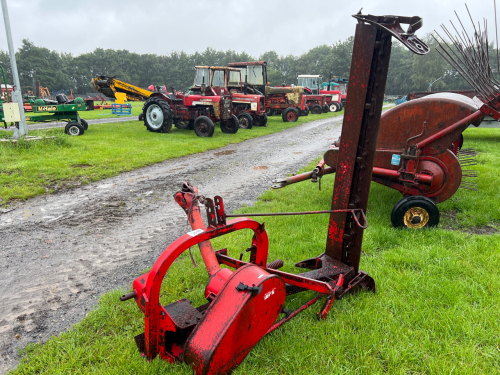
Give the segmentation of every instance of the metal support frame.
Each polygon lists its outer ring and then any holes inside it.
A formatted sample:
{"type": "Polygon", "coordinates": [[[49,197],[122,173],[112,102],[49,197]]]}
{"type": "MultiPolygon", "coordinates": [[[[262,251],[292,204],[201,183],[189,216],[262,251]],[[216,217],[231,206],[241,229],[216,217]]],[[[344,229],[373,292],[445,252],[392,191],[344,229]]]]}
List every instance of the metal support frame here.
{"type": "Polygon", "coordinates": [[[15,57],[15,50],[13,44],[8,11],[6,0],[1,0],[3,14],[7,40],[8,45],[11,64],[12,75],[14,82],[15,90],[12,91],[12,100],[19,105],[19,108],[21,120],[19,124],[19,130],[17,127],[15,128],[13,138],[18,139],[22,136],[26,136],[28,133],[28,128],[26,122],[22,97],[21,89],[15,57]]]}

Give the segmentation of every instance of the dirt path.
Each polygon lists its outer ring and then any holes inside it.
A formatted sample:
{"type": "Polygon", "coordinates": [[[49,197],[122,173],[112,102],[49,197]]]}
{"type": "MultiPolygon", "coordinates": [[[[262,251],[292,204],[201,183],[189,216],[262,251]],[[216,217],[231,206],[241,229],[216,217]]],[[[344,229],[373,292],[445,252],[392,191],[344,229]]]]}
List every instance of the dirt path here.
{"type": "Polygon", "coordinates": [[[0,307],[0,374],[17,364],[16,349],[30,342],[40,342],[67,329],[83,318],[102,293],[120,287],[129,288],[135,276],[144,269],[150,267],[168,244],[183,233],[186,216],[171,197],[186,179],[191,182],[206,196],[222,195],[228,211],[239,208],[242,204],[251,205],[259,194],[270,187],[272,180],[294,172],[322,154],[340,134],[342,116],[307,123],[285,131],[199,154],[167,161],[62,193],[38,197],[18,205],[15,210],[0,215],[0,260],[2,300],[0,307]]]}

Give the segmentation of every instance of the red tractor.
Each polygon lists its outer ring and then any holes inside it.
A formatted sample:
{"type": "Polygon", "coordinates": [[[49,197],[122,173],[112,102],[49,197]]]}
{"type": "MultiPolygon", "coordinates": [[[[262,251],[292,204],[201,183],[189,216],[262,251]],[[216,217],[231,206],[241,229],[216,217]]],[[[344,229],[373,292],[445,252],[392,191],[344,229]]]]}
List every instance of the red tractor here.
{"type": "Polygon", "coordinates": [[[322,84],[323,89],[320,90],[320,94],[330,95],[332,99],[329,104],[329,108],[331,112],[336,112],[342,110],[344,106],[342,102],[342,92],[338,83],[333,82],[329,81],[322,84]]]}
{"type": "MultiPolygon", "coordinates": [[[[242,73],[242,78],[244,82],[244,92],[248,92],[265,96],[265,104],[266,114],[271,115],[280,112],[284,122],[295,122],[300,115],[308,116],[309,110],[305,102],[303,87],[270,87],[267,83],[267,63],[264,61],[256,61],[254,62],[234,62],[227,65],[234,68],[240,68],[242,73]]],[[[240,119],[240,127],[241,125],[241,117],[240,119]]]]}
{"type": "Polygon", "coordinates": [[[333,77],[328,81],[323,83],[323,89],[319,92],[327,95],[329,91],[340,90],[341,100],[340,104],[342,108],[345,108],[347,97],[347,92],[348,80],[344,78],[338,77],[333,77]],[[333,85],[336,87],[331,87],[333,85]]]}
{"type": "MultiPolygon", "coordinates": [[[[330,104],[332,101],[332,95],[326,95],[320,93],[320,82],[323,78],[319,75],[298,75],[298,86],[303,86],[306,98],[306,103],[310,110],[311,114],[318,114],[325,113],[330,111],[330,104]]],[[[340,97],[338,102],[340,103],[340,97]]],[[[340,111],[340,104],[339,109],[340,111]]]]}
{"type": "Polygon", "coordinates": [[[172,93],[153,92],[144,104],[142,116],[145,125],[149,131],[166,133],[171,130],[172,124],[181,129],[193,129],[198,136],[209,137],[214,133],[214,122],[220,122],[221,132],[235,134],[239,127],[238,119],[232,112],[232,100],[227,87],[228,74],[227,70],[218,71],[198,68],[193,87],[185,95],[172,89],[172,93]]]}

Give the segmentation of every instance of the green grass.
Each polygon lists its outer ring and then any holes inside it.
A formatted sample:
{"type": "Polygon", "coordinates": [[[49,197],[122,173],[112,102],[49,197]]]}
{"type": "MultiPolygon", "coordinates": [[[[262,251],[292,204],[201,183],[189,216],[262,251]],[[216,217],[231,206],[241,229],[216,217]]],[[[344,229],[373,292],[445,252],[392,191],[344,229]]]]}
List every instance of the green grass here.
{"type": "MultiPolygon", "coordinates": [[[[250,130],[241,129],[235,134],[223,134],[217,125],[213,137],[205,138],[196,136],[193,131],[174,128],[166,134],[148,132],[142,123],[136,120],[119,123],[90,125],[89,129],[83,136],[77,137],[65,136],[63,128],[31,131],[29,135],[56,136],[58,138],[32,142],[21,142],[17,144],[0,143],[0,204],[4,204],[14,199],[25,199],[66,187],[76,186],[116,175],[120,173],[169,159],[201,152],[264,135],[278,132],[314,120],[341,115],[341,112],[300,117],[296,123],[284,123],[280,116],[269,117],[268,127],[255,127],[250,130]]],[[[0,139],[13,132],[0,131],[0,139]]]]}
{"type": "MultiPolygon", "coordinates": [[[[500,183],[500,129],[472,129],[465,132],[465,147],[474,147],[480,152],[478,169],[480,192],[459,190],[453,198],[439,205],[441,212],[459,211],[456,221],[443,220],[443,226],[454,226],[453,230],[439,228],[419,231],[397,230],[391,227],[390,214],[392,207],[401,197],[396,191],[373,183],[370,195],[369,227],[365,232],[361,265],[377,282],[377,294],[364,292],[335,301],[326,321],[317,321],[314,314],[321,306],[315,305],[260,341],[234,373],[243,374],[500,374],[500,249],[500,233],[489,235],[475,235],[464,232],[472,226],[485,225],[500,228],[500,204],[498,187],[500,183]]],[[[45,345],[30,345],[25,356],[13,374],[158,374],[191,374],[190,368],[182,364],[173,365],[157,359],[146,363],[137,352],[133,337],[143,331],[143,316],[133,301],[119,302],[118,298],[123,291],[113,291],[103,296],[95,310],[70,330],[50,339],[45,345]]],[[[286,262],[283,270],[297,272],[293,263],[323,253],[327,228],[328,215],[264,218],[271,245],[269,260],[280,258],[286,262]]],[[[242,213],[317,210],[330,207],[333,179],[331,175],[324,178],[322,192],[318,191],[316,183],[304,182],[279,190],[265,192],[254,206],[241,209],[242,213]]],[[[188,254],[183,254],[169,271],[162,292],[162,303],[166,304],[181,298],[189,298],[195,305],[203,303],[203,288],[208,278],[203,267],[193,268],[188,254]]],[[[251,234],[243,231],[221,237],[213,241],[214,248],[228,247],[230,255],[236,256],[250,244],[251,234]]],[[[287,299],[286,308],[296,308],[311,297],[311,293],[302,293],[287,299]]],[[[201,263],[199,252],[194,250],[196,260],[201,263]]]]}

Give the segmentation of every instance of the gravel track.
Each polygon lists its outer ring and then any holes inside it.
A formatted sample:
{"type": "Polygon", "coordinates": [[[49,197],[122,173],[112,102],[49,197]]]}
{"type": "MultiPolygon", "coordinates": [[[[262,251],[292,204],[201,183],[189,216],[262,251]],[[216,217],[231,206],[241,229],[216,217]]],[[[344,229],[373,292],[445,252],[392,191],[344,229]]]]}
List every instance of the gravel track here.
{"type": "Polygon", "coordinates": [[[173,200],[173,194],[179,190],[183,181],[189,181],[199,188],[201,194],[210,197],[217,195],[224,197],[227,211],[235,210],[244,204],[252,205],[260,194],[271,186],[271,180],[295,172],[322,154],[340,134],[342,116],[314,121],[284,131],[198,154],[167,161],[57,194],[40,196],[15,205],[13,211],[0,213],[1,285],[4,295],[0,307],[0,374],[14,367],[18,363],[17,349],[31,342],[43,342],[81,320],[95,304],[101,294],[116,288],[129,288],[137,274],[151,266],[167,245],[183,233],[185,224],[185,214],[173,200]]]}

